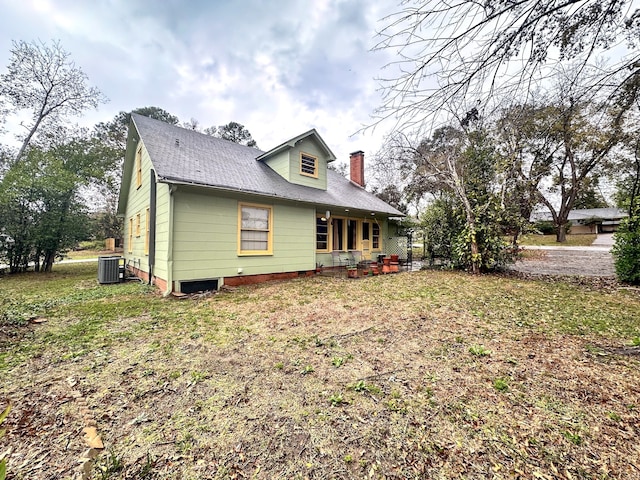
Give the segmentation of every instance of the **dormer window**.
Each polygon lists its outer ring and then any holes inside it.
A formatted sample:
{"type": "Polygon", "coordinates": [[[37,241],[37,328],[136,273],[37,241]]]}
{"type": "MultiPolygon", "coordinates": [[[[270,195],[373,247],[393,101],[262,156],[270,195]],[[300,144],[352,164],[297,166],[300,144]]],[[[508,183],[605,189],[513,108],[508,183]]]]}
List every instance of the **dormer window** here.
{"type": "Polygon", "coordinates": [[[300,152],[300,174],[316,178],[318,177],[318,158],[314,156],[300,152]]]}

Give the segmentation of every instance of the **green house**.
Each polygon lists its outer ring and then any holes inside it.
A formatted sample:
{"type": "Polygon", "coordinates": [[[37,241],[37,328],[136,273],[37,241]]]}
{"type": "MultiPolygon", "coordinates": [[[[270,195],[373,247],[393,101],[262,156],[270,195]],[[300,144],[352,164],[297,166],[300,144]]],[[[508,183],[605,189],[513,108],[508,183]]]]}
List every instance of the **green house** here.
{"type": "Polygon", "coordinates": [[[364,154],[358,151],[351,155],[351,180],[326,167],[337,158],[315,130],[308,131],[265,152],[132,113],[117,213],[124,217],[124,253],[127,269],[138,277],[156,285],[165,293],[194,291],[310,274],[319,264],[330,268],[341,254],[357,253],[362,260],[376,259],[377,255],[386,253],[386,243],[395,237],[395,225],[390,219],[404,216],[400,212],[364,189],[364,154]]]}

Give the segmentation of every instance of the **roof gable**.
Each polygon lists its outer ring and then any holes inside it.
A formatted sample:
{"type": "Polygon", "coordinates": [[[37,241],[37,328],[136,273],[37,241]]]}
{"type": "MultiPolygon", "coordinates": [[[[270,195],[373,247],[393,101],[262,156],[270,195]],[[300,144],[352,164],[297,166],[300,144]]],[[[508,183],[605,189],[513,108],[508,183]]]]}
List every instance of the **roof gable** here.
{"type": "Polygon", "coordinates": [[[125,159],[122,167],[121,184],[118,200],[117,213],[119,215],[124,215],[127,201],[127,196],[129,192],[133,173],[135,152],[138,147],[138,144],[140,137],[132,120],[130,120],[126,143],[127,147],[125,153],[125,159]]]}
{"type": "Polygon", "coordinates": [[[327,157],[327,161],[332,161],[336,160],[336,157],[315,129],[311,129],[311,130],[292,138],[272,149],[259,155],[256,159],[260,161],[264,160],[283,151],[293,148],[301,141],[305,139],[310,138],[317,142],[319,146],[323,149],[327,157]]]}

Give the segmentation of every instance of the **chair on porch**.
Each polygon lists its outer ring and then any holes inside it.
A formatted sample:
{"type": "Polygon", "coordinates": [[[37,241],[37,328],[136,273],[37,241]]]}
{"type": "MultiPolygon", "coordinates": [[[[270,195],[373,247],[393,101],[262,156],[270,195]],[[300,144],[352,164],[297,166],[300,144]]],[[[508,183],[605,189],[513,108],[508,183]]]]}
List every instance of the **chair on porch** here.
{"type": "Polygon", "coordinates": [[[331,253],[332,263],[332,267],[334,268],[336,267],[340,268],[345,266],[348,264],[348,260],[346,256],[346,252],[338,251],[332,251],[331,253]]]}
{"type": "Polygon", "coordinates": [[[359,266],[362,260],[362,253],[363,252],[354,250],[352,251],[347,252],[347,260],[349,265],[354,265],[359,266]]]}

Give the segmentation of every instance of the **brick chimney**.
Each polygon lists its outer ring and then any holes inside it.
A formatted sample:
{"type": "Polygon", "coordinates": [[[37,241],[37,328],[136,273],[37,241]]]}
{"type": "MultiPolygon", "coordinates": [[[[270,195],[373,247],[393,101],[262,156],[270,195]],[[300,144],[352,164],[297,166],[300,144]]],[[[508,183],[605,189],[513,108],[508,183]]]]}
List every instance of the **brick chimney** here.
{"type": "Polygon", "coordinates": [[[350,180],[364,188],[365,187],[364,176],[364,152],[360,150],[350,154],[350,180]]]}

